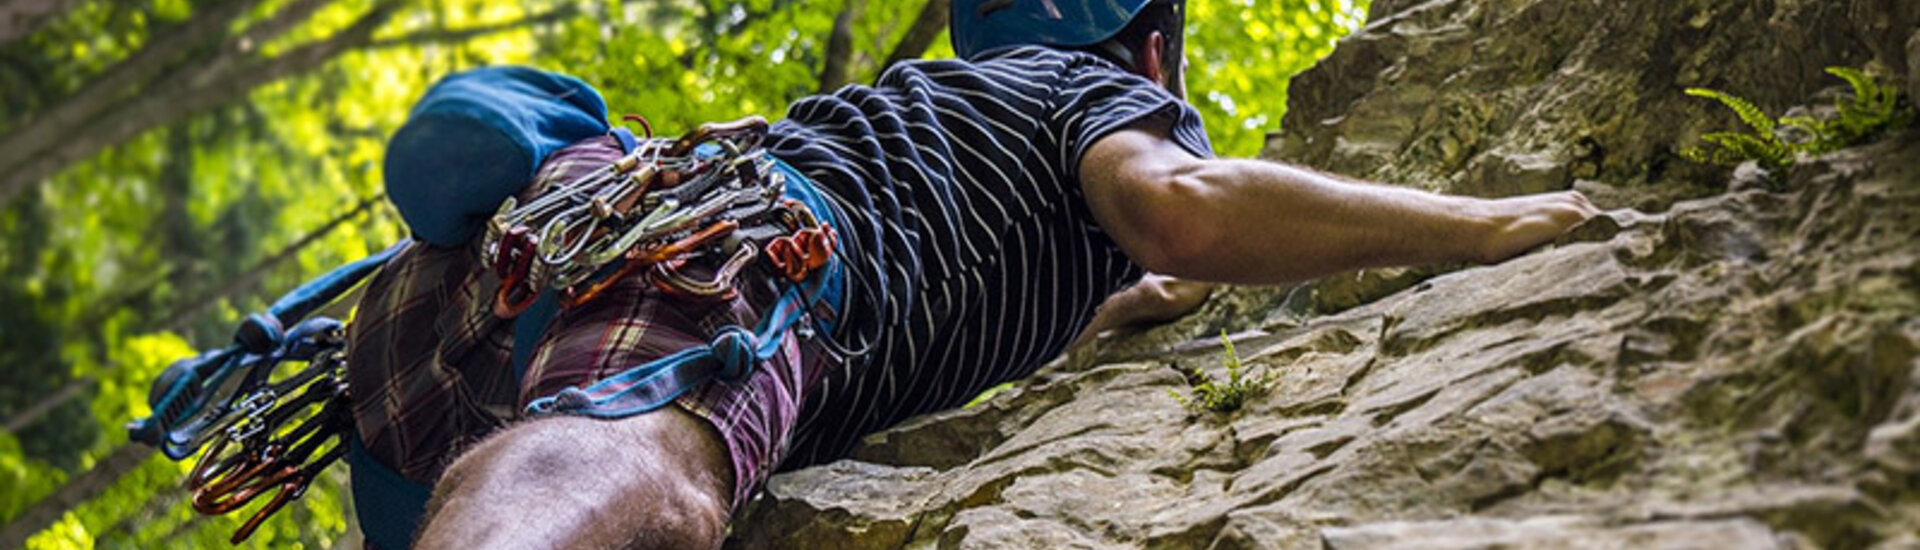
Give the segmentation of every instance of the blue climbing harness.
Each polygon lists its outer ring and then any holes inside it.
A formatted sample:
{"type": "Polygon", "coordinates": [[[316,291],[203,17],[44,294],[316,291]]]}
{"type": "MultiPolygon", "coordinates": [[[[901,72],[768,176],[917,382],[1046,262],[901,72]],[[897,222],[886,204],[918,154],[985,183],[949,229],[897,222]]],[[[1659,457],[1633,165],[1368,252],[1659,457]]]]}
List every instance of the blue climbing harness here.
{"type": "MultiPolygon", "coordinates": [[[[835,209],[805,176],[756,147],[767,123],[753,118],[742,123],[704,126],[680,140],[641,139],[616,130],[629,155],[604,170],[546,192],[523,207],[509,198],[485,228],[486,261],[503,277],[495,314],[515,318],[514,374],[522,374],[540,333],[559,309],[587,304],[614,279],[645,275],[664,291],[701,296],[730,296],[739,271],[751,264],[790,281],[755,327],[723,326],[707,343],[649,362],[582,388],[571,388],[528,405],[528,416],[563,414],[619,419],[657,409],[690,389],[713,381],[740,382],[779,351],[788,338],[832,335],[844,305],[846,271],[837,239],[835,209]],[[694,257],[725,258],[718,275],[702,280],[681,275],[679,266],[694,257]]],[[[346,378],[344,325],[336,319],[307,316],[346,293],[411,244],[405,241],[380,253],[339,268],[305,284],[240,324],[229,347],[173,363],[156,381],[149,397],[155,414],[128,424],[132,440],[158,447],[173,460],[203,453],[188,481],[196,510],[208,514],[227,514],[270,492],[274,495],[231,539],[237,544],[283,505],[303,494],[318,472],[344,457],[351,467],[357,514],[368,541],[383,549],[409,546],[423,514],[430,488],[398,473],[368,453],[353,427],[346,378]],[[276,365],[305,361],[308,367],[275,380],[276,365]]]]}

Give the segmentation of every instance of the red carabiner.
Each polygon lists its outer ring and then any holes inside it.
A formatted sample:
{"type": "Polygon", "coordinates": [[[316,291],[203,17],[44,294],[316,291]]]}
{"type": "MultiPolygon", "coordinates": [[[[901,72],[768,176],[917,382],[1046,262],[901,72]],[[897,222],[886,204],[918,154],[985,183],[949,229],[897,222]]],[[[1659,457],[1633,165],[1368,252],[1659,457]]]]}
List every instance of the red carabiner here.
{"type": "Polygon", "coordinates": [[[512,318],[529,308],[536,300],[539,293],[525,284],[534,258],[538,239],[532,235],[531,229],[526,226],[517,226],[508,230],[499,240],[492,268],[502,281],[496,295],[493,309],[496,317],[512,318]]]}

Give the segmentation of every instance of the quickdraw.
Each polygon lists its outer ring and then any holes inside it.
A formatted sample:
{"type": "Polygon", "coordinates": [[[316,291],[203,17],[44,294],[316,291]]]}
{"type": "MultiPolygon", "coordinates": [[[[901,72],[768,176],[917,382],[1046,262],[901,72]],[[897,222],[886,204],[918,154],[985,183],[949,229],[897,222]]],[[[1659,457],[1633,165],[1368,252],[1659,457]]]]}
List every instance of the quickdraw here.
{"type": "Polygon", "coordinates": [[[563,307],[576,307],[596,299],[615,282],[642,273],[661,291],[687,297],[722,299],[735,296],[734,279],[757,259],[765,256],[773,271],[796,283],[824,266],[832,250],[832,231],[799,202],[783,198],[785,180],[759,145],[765,138],[769,123],[757,116],[721,124],[707,124],[678,139],[654,138],[644,119],[638,119],[648,134],[629,153],[605,168],[546,190],[524,205],[509,198],[490,220],[483,247],[484,259],[502,281],[494,301],[494,313],[501,318],[514,318],[531,306],[545,289],[558,291],[563,307]],[[712,277],[693,277],[685,271],[697,262],[712,269],[712,277]]]}
{"type": "Polygon", "coordinates": [[[333,301],[381,266],[409,243],[403,242],[381,253],[337,269],[282,296],[268,311],[252,315],[236,329],[232,346],[172,363],[157,379],[148,398],[154,414],[128,424],[132,440],[157,447],[176,461],[200,452],[200,458],[186,480],[195,510],[212,516],[234,512],[269,492],[274,495],[248,518],[230,539],[236,544],[248,538],[264,520],[304,493],[320,472],[343,456],[347,449],[341,438],[352,428],[345,373],[345,326],[334,318],[305,316],[333,301]],[[296,362],[305,365],[277,377],[275,373],[296,362]]]}

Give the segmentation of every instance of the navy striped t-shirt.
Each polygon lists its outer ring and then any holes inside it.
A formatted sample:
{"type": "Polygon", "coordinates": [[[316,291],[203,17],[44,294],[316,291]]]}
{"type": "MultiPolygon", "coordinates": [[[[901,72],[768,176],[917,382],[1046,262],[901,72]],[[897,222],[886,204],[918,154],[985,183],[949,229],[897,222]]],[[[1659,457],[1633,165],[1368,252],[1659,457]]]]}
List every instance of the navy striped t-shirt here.
{"type": "Polygon", "coordinates": [[[854,86],[797,101],[771,132],[769,150],[817,182],[840,209],[841,235],[854,276],[846,322],[837,339],[842,342],[878,335],[871,350],[828,374],[808,399],[784,469],[804,466],[842,457],[860,437],[918,414],[954,407],[993,385],[1024,376],[1064,349],[1104,297],[1137,279],[1142,273],[1096,224],[1081,192],[1078,161],[1095,140],[1154,116],[1170,122],[1174,141],[1198,157],[1213,153],[1197,112],[1158,86],[1093,55],[1026,46],[990,53],[972,61],[944,60],[903,63],[885,72],[874,87],[854,86]]]}

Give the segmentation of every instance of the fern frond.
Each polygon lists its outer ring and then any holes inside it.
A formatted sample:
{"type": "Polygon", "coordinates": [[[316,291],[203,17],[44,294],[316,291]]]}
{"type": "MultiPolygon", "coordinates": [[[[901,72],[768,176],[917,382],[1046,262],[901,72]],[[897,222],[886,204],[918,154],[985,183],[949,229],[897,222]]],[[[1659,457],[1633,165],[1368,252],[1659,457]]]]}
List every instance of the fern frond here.
{"type": "Polygon", "coordinates": [[[1694,162],[1704,164],[1718,164],[1714,160],[1711,153],[1702,147],[1693,146],[1684,148],[1679,151],[1680,156],[1685,159],[1694,162]]]}
{"type": "Polygon", "coordinates": [[[1759,135],[1772,138],[1776,123],[1761,109],[1748,100],[1729,94],[1715,90],[1702,88],[1687,88],[1685,91],[1688,95],[1716,100],[1736,112],[1740,119],[1752,128],[1759,135]]]}
{"type": "Polygon", "coordinates": [[[1230,413],[1239,409],[1251,399],[1267,392],[1276,378],[1276,374],[1270,370],[1257,377],[1249,376],[1246,366],[1240,359],[1234,346],[1223,329],[1220,337],[1226,352],[1225,363],[1228,373],[1227,380],[1223,382],[1195,369],[1189,377],[1190,396],[1183,396],[1172,390],[1168,390],[1169,394],[1185,408],[1194,412],[1211,411],[1217,413],[1230,413]]]}
{"type": "Polygon", "coordinates": [[[1813,133],[1820,133],[1828,123],[1813,117],[1807,116],[1791,116],[1780,118],[1778,122],[1779,126],[1788,126],[1798,128],[1805,131],[1813,133]]]}
{"type": "Polygon", "coordinates": [[[1831,141],[1843,146],[1859,141],[1901,122],[1901,115],[1898,111],[1899,91],[1891,85],[1880,82],[1865,71],[1847,67],[1828,67],[1826,72],[1847,81],[1853,90],[1852,100],[1838,100],[1836,105],[1839,117],[1829,126],[1832,136],[1831,141]]]}
{"type": "Polygon", "coordinates": [[[1749,134],[1733,132],[1716,132],[1702,135],[1700,139],[1714,146],[1704,151],[1712,163],[1726,165],[1736,165],[1747,160],[1754,160],[1764,167],[1771,169],[1781,168],[1791,164],[1794,152],[1791,148],[1775,141],[1761,139],[1749,134]]]}
{"type": "Polygon", "coordinates": [[[1815,155],[1825,154],[1846,146],[1845,132],[1837,123],[1806,116],[1782,117],[1779,122],[1781,140],[1789,147],[1815,155]]]}
{"type": "Polygon", "coordinates": [[[1837,67],[1827,67],[1825,71],[1848,82],[1852,89],[1855,102],[1865,104],[1878,103],[1881,88],[1875,84],[1874,79],[1862,70],[1849,67],[1835,66],[1837,67]]]}
{"type": "Polygon", "coordinates": [[[1678,151],[1682,157],[1696,162],[1729,165],[1751,160],[1770,170],[1790,167],[1799,153],[1823,154],[1858,143],[1890,128],[1906,126],[1917,113],[1901,101],[1902,91],[1892,84],[1881,82],[1866,71],[1847,67],[1828,67],[1826,72],[1846,81],[1852,89],[1853,97],[1836,100],[1837,116],[1827,119],[1803,116],[1772,119],[1750,101],[1720,91],[1701,88],[1686,88],[1688,95],[1716,100],[1734,111],[1756,133],[1716,132],[1702,135],[1703,146],[1689,147],[1678,151]]]}

